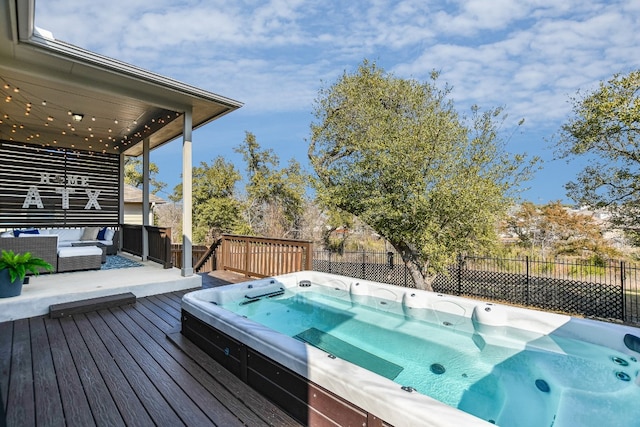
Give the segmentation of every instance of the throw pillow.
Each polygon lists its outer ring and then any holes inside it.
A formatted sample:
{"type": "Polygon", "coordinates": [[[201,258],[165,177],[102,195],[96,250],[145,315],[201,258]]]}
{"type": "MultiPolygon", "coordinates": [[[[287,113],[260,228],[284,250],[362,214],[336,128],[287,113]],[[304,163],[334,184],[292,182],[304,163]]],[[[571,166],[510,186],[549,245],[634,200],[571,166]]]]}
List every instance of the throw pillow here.
{"type": "Polygon", "coordinates": [[[100,229],[97,235],[97,240],[105,240],[105,234],[107,229],[108,228],[104,227],[100,229]]]}
{"type": "Polygon", "coordinates": [[[89,241],[96,240],[100,227],[85,227],[84,231],[80,240],[85,241],[89,241]]]}
{"type": "Polygon", "coordinates": [[[19,238],[20,234],[39,234],[39,231],[36,229],[31,229],[27,230],[14,230],[14,236],[19,238]]]}

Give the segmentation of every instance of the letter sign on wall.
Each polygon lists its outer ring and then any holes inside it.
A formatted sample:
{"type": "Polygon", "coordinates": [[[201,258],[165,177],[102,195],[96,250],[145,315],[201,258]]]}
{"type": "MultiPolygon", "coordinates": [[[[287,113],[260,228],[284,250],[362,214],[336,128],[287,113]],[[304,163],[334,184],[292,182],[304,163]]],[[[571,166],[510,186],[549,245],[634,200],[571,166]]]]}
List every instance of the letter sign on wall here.
{"type": "Polygon", "coordinates": [[[3,166],[0,170],[0,227],[47,226],[118,225],[118,213],[120,156],[116,154],[97,153],[59,148],[52,148],[1,140],[0,145],[0,156],[3,160],[3,166]]]}

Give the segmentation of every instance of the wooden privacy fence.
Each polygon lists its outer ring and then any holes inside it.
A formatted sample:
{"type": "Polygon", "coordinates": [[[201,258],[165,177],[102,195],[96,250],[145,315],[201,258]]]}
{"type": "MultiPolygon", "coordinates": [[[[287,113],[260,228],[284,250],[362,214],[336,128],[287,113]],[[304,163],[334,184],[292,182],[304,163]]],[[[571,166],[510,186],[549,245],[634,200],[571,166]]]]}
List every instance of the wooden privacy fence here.
{"type": "Polygon", "coordinates": [[[312,269],[312,251],[313,245],[311,241],[287,239],[280,239],[224,234],[221,239],[221,243],[216,255],[217,269],[231,271],[243,274],[248,277],[265,277],[312,269]]]}

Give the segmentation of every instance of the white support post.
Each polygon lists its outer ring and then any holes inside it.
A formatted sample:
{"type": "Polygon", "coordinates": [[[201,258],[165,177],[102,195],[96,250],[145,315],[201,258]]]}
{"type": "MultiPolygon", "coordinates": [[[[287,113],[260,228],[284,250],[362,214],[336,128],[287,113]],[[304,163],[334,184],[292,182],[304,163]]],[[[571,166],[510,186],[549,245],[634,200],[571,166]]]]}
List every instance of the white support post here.
{"type": "Polygon", "coordinates": [[[119,235],[117,251],[120,252],[123,246],[123,230],[121,226],[124,222],[124,168],[126,157],[124,153],[120,153],[119,176],[118,218],[118,223],[120,227],[120,231],[119,235]]]}
{"type": "Polygon", "coordinates": [[[187,277],[193,275],[192,258],[192,109],[187,109],[184,113],[183,136],[183,150],[182,154],[183,158],[182,172],[183,220],[182,264],[181,275],[187,277]]]}
{"type": "Polygon", "coordinates": [[[148,234],[146,226],[149,225],[149,195],[150,191],[149,176],[150,165],[149,156],[150,149],[149,138],[145,138],[143,141],[143,169],[142,173],[143,177],[142,206],[142,261],[147,261],[149,253],[148,234]]]}

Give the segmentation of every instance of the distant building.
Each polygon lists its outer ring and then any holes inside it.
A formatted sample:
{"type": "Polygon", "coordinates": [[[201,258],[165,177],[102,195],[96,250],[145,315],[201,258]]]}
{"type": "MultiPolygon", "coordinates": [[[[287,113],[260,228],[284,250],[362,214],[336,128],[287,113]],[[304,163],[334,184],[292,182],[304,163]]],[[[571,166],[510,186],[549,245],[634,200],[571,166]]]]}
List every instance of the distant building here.
{"type": "MultiPolygon", "coordinates": [[[[124,184],[124,224],[142,224],[143,206],[143,194],[142,190],[133,186],[124,184]]],[[[149,225],[154,225],[154,209],[156,205],[167,203],[167,201],[153,194],[149,194],[149,225]]]]}

